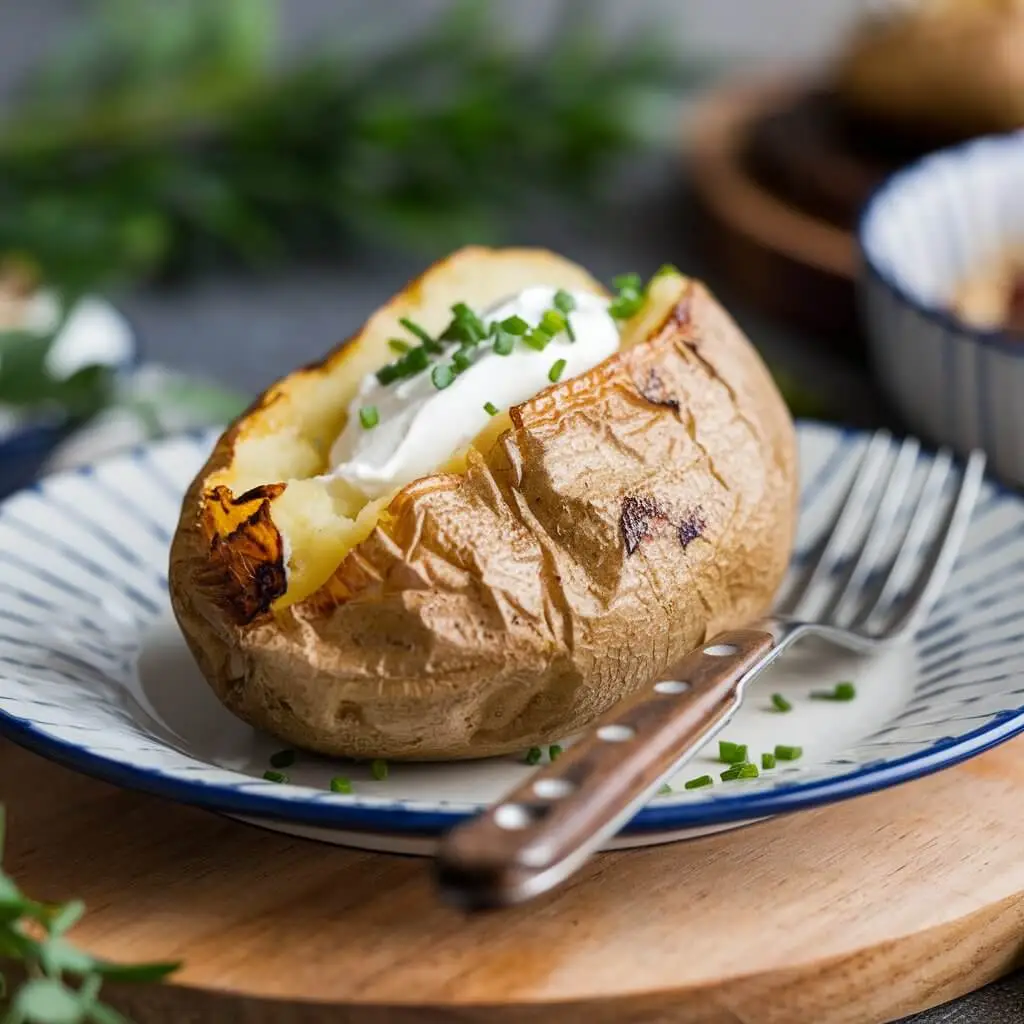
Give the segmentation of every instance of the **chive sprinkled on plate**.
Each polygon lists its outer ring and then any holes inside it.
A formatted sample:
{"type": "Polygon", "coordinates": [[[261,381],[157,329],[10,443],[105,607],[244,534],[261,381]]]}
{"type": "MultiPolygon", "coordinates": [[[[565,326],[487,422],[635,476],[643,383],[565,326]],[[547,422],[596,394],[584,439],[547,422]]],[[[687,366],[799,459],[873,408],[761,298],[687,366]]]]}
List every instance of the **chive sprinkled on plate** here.
{"type": "Polygon", "coordinates": [[[771,697],[771,702],[775,710],[779,712],[785,713],[792,710],[792,703],[779,693],[774,693],[771,697]]]}
{"type": "Polygon", "coordinates": [[[441,364],[434,367],[431,373],[431,378],[434,385],[438,390],[442,390],[451,385],[455,378],[455,374],[449,365],[441,364]]]}
{"type": "Polygon", "coordinates": [[[776,757],[774,753],[766,752],[761,755],[761,767],[766,770],[775,768],[776,764],[776,757]]]}
{"type": "Polygon", "coordinates": [[[536,765],[541,761],[543,754],[541,748],[536,746],[529,749],[525,757],[526,764],[531,765],[536,765]]]}
{"type": "Polygon", "coordinates": [[[335,793],[344,794],[353,794],[353,786],[351,780],[345,777],[338,776],[330,779],[330,790],[335,793]]]}
{"type": "Polygon", "coordinates": [[[268,770],[263,773],[263,778],[267,781],[278,783],[288,783],[289,779],[285,773],[274,770],[268,770]]]}
{"type": "Polygon", "coordinates": [[[802,746],[776,745],[774,752],[776,759],[780,761],[794,761],[800,759],[803,754],[802,746]]]}
{"type": "Polygon", "coordinates": [[[406,354],[410,349],[412,345],[401,339],[393,338],[388,340],[388,346],[394,351],[400,354],[406,354]]]}
{"type": "Polygon", "coordinates": [[[705,775],[689,780],[684,784],[684,788],[687,790],[697,789],[713,785],[713,778],[709,775],[705,774],[705,775]]]}
{"type": "Polygon", "coordinates": [[[668,783],[663,783],[659,788],[656,795],[669,795],[674,792],[672,788],[668,783]]]}
{"type": "Polygon", "coordinates": [[[388,761],[382,759],[375,759],[371,761],[370,768],[371,774],[374,779],[378,781],[383,781],[387,779],[389,771],[388,761]]]}
{"type": "Polygon", "coordinates": [[[566,366],[566,359],[557,359],[552,365],[547,376],[552,383],[556,382],[561,378],[566,366]]]}
{"type": "Polygon", "coordinates": [[[729,764],[738,764],[746,761],[748,752],[748,748],[746,744],[738,744],[726,741],[719,741],[719,760],[724,763],[729,764]]]}
{"type": "Polygon", "coordinates": [[[365,406],[360,409],[359,414],[360,423],[364,429],[371,429],[378,425],[379,421],[379,414],[376,406],[365,406]]]}
{"type": "Polygon", "coordinates": [[[296,759],[296,752],[291,749],[283,749],[272,754],[269,758],[270,765],[274,768],[285,768],[294,764],[296,759]]]}
{"type": "Polygon", "coordinates": [[[558,744],[554,744],[549,747],[549,760],[552,762],[556,761],[559,756],[564,752],[562,746],[558,744]]]}
{"type": "Polygon", "coordinates": [[[856,690],[855,685],[851,682],[841,682],[835,686],[833,690],[829,691],[813,691],[810,695],[812,699],[838,701],[842,702],[851,701],[856,698],[856,690]]]}
{"type": "Polygon", "coordinates": [[[497,406],[492,403],[488,401],[483,406],[484,410],[492,417],[498,414],[499,410],[497,406]]]}
{"type": "Polygon", "coordinates": [[[759,775],[759,771],[756,765],[748,762],[733,765],[721,774],[722,781],[735,781],[741,779],[757,778],[759,775]]]}

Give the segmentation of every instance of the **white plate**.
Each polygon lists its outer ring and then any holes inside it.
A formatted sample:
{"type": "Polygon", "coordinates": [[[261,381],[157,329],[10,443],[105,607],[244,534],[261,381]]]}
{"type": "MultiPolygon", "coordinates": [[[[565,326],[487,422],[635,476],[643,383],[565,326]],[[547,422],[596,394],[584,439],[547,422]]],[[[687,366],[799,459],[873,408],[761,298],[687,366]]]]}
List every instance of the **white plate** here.
{"type": "MultiPolygon", "coordinates": [[[[184,488],[205,458],[214,438],[209,434],[153,444],[89,468],[50,478],[0,506],[0,731],[32,749],[88,774],[311,838],[396,852],[429,853],[439,832],[498,798],[531,769],[516,757],[433,765],[392,764],[387,781],[373,781],[366,766],[300,755],[284,785],[261,778],[280,743],[247,727],[221,707],[199,675],[170,614],[165,588],[168,545],[184,488]],[[353,780],[354,795],[331,794],[329,780],[341,774],[353,780]]],[[[696,835],[871,791],[915,778],[971,756],[1024,730],[1024,585],[1024,501],[987,483],[956,573],[915,643],[875,658],[858,657],[810,642],[795,648],[758,681],[722,738],[747,744],[754,758],[780,744],[803,746],[803,757],[747,782],[720,783],[716,740],[673,781],[679,790],[655,798],[625,827],[612,845],[636,846],[696,835]],[[810,700],[809,693],[846,680],[856,683],[858,697],[849,703],[810,700]],[[707,773],[717,780],[709,789],[682,790],[684,780],[707,773]],[[771,711],[770,695],[776,691],[792,700],[792,713],[771,711]]],[[[865,441],[864,435],[804,423],[799,427],[804,499],[798,550],[806,551],[840,499],[865,441]]]]}

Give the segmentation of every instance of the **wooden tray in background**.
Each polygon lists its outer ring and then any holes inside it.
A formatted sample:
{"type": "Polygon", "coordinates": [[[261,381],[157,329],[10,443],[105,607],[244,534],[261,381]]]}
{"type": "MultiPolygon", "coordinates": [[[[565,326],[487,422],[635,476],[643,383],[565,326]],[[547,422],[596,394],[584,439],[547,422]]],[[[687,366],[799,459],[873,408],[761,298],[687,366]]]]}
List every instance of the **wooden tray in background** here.
{"type": "Polygon", "coordinates": [[[709,94],[698,108],[687,153],[701,224],[701,245],[716,273],[736,294],[765,312],[802,329],[820,334],[836,347],[861,356],[863,348],[856,307],[855,284],[858,263],[854,233],[858,213],[869,193],[890,173],[921,153],[911,144],[881,137],[848,122],[831,96],[818,85],[797,78],[779,77],[732,82],[709,94]]]}
{"type": "Polygon", "coordinates": [[[320,1024],[438,1024],[442,1021],[556,1024],[879,1024],[956,997],[1012,969],[1024,950],[1024,738],[945,772],[872,796],[687,842],[598,856],[564,889],[521,909],[470,918],[437,904],[426,860],[351,851],[284,836],[82,778],[0,740],[0,798],[9,809],[8,868],[31,896],[55,901],[81,895],[90,909],[71,938],[94,953],[120,960],[183,959],[186,965],[175,981],[159,987],[112,989],[111,998],[140,1024],[320,1024]]]}

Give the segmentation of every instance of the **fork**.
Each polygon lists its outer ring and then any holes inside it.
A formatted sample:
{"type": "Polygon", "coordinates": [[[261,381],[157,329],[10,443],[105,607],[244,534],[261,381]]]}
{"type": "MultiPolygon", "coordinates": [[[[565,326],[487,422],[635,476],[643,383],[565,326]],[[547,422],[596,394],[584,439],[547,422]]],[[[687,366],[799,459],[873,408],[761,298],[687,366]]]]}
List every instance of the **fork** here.
{"type": "Polygon", "coordinates": [[[918,486],[920,444],[912,437],[895,446],[889,432],[879,431],[868,442],[844,498],[770,616],[744,628],[719,633],[683,659],[666,675],[624,700],[590,726],[555,762],[545,765],[480,815],[454,828],[442,841],[436,860],[437,881],[444,899],[470,910],[522,903],[561,884],[650,799],[708,740],[721,731],[735,714],[752,679],[796,641],[812,636],[866,654],[904,642],[916,632],[947,581],[964,538],[983,481],[985,455],[972,451],[961,468],[945,448],[936,454],[918,486]]]}

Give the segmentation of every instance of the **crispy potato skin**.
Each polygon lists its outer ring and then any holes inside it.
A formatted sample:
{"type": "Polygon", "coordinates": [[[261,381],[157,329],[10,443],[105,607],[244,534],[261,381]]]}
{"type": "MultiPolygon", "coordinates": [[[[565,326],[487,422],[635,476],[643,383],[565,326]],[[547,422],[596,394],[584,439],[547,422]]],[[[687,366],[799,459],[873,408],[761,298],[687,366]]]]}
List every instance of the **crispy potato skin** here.
{"type": "MultiPolygon", "coordinates": [[[[552,387],[512,411],[512,427],[489,453],[471,458],[467,473],[418,480],[393,499],[388,518],[348,554],[325,585],[303,602],[241,622],[230,601],[232,582],[213,559],[202,524],[203,480],[230,462],[238,422],[224,435],[184,500],[169,564],[172,606],[199,666],[223,703],[240,718],[294,745],[330,755],[419,760],[472,758],[503,754],[571,734],[721,629],[746,623],[767,610],[789,560],[797,508],[796,441],[788,410],[755,351],[703,285],[691,282],[663,324],[649,339],[610,358],[587,374],[552,387]]],[[[251,514],[259,521],[258,494],[251,514]]]]}

